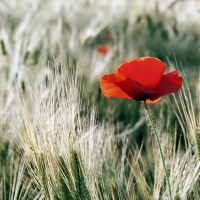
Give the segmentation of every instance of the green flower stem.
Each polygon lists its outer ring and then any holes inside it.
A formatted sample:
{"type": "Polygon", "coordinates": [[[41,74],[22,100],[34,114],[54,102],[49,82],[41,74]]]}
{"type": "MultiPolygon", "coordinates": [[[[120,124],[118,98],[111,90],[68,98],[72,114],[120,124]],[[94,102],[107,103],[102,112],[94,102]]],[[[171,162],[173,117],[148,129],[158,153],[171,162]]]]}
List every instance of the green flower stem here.
{"type": "Polygon", "coordinates": [[[151,127],[152,127],[152,129],[156,138],[160,153],[161,159],[162,159],[162,163],[164,168],[164,170],[166,177],[168,187],[170,199],[172,199],[172,194],[171,190],[170,183],[166,167],[165,161],[162,150],[160,140],[157,132],[156,129],[155,125],[150,114],[149,110],[147,106],[146,101],[144,101],[144,104],[149,118],[151,127]]]}

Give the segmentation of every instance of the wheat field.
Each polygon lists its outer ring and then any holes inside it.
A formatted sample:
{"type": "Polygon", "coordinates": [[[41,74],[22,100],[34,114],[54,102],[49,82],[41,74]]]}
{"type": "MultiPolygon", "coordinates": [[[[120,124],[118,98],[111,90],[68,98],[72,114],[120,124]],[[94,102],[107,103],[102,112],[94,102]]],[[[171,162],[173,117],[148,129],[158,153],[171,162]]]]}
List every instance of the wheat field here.
{"type": "Polygon", "coordinates": [[[200,199],[200,81],[199,58],[200,34],[197,21],[189,23],[180,22],[172,8],[182,2],[171,3],[168,9],[170,13],[160,11],[159,3],[150,9],[138,7],[136,1],[113,0],[109,1],[81,0],[54,1],[40,0],[33,1],[27,0],[0,0],[0,155],[0,199],[5,200],[101,200],[164,200],[171,199],[196,200],[200,199]],[[121,99],[108,99],[103,95],[99,86],[100,79],[103,75],[111,72],[125,61],[148,55],[159,58],[167,64],[167,72],[171,69],[178,69],[183,79],[183,86],[178,93],[164,97],[155,104],[149,106],[152,118],[155,123],[166,163],[167,173],[171,187],[171,195],[169,194],[166,176],[163,167],[158,146],[153,134],[150,120],[142,103],[137,101],[121,99]],[[104,44],[106,49],[102,50],[104,44]]]}

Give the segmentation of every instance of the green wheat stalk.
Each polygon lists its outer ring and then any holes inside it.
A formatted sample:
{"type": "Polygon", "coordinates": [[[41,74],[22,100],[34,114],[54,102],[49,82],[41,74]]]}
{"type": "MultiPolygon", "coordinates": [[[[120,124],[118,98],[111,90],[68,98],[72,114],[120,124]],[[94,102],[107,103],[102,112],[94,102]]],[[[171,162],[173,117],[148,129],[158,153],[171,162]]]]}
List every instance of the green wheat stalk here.
{"type": "Polygon", "coordinates": [[[76,151],[74,150],[72,150],[71,155],[71,165],[74,178],[75,185],[76,189],[76,199],[82,199],[89,200],[91,199],[89,193],[88,189],[86,185],[85,178],[83,172],[83,171],[79,157],[76,151]]]}
{"type": "Polygon", "coordinates": [[[71,175],[70,174],[68,167],[66,165],[62,156],[59,156],[58,159],[59,165],[61,172],[60,178],[61,190],[61,199],[65,200],[64,199],[72,200],[76,199],[74,197],[74,187],[71,175]]]}
{"type": "Polygon", "coordinates": [[[196,128],[195,133],[196,146],[198,159],[200,160],[200,129],[198,128],[196,128]]]}
{"type": "Polygon", "coordinates": [[[115,187],[112,183],[110,186],[112,197],[113,200],[119,200],[120,199],[118,193],[118,189],[117,191],[116,185],[115,187]]]}
{"type": "Polygon", "coordinates": [[[46,182],[50,179],[46,176],[46,168],[45,157],[43,153],[35,153],[35,156],[38,170],[39,182],[40,185],[43,192],[43,193],[47,199],[51,199],[50,196],[50,192],[48,188],[48,183],[46,182]]]}

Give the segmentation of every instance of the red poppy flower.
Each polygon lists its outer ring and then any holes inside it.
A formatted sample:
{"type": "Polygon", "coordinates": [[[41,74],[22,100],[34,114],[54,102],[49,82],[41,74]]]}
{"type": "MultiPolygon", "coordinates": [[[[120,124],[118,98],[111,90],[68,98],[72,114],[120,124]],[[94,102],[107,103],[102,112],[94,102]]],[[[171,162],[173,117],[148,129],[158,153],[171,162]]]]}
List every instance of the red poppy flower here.
{"type": "Polygon", "coordinates": [[[110,50],[110,46],[108,45],[102,45],[98,47],[97,50],[97,55],[101,56],[107,54],[110,50]]]}
{"type": "Polygon", "coordinates": [[[103,76],[100,82],[100,86],[104,95],[108,97],[133,99],[140,101],[145,101],[148,103],[153,103],[160,99],[161,97],[171,93],[175,93],[181,88],[182,84],[182,77],[178,75],[178,71],[174,71],[164,74],[163,74],[166,67],[165,63],[160,60],[156,58],[150,57],[143,57],[128,61],[124,63],[115,69],[114,73],[103,76]]]}

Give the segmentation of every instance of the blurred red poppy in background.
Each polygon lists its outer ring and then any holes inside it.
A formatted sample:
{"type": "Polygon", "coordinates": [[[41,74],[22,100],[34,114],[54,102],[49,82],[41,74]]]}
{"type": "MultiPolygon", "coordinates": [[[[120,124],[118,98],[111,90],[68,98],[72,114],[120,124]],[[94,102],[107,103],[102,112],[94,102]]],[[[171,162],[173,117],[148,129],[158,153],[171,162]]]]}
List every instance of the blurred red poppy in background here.
{"type": "Polygon", "coordinates": [[[153,103],[159,100],[163,96],[168,94],[177,92],[182,86],[182,77],[178,75],[178,71],[174,71],[164,74],[163,74],[166,67],[165,63],[160,60],[156,58],[150,57],[141,57],[136,59],[128,61],[124,63],[115,69],[114,73],[103,76],[100,82],[100,86],[103,92],[106,97],[123,98],[132,99],[140,101],[145,101],[148,103],[153,103]]]}
{"type": "Polygon", "coordinates": [[[97,53],[96,51],[97,55],[102,56],[102,55],[106,55],[110,50],[111,49],[109,45],[100,45],[97,49],[97,53]]]}
{"type": "Polygon", "coordinates": [[[113,38],[111,34],[105,34],[104,36],[103,34],[103,39],[106,40],[112,40],[113,38]]]}

